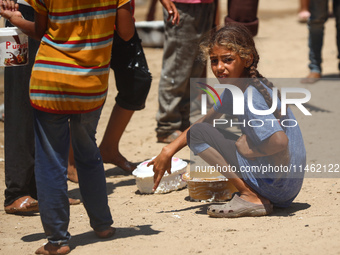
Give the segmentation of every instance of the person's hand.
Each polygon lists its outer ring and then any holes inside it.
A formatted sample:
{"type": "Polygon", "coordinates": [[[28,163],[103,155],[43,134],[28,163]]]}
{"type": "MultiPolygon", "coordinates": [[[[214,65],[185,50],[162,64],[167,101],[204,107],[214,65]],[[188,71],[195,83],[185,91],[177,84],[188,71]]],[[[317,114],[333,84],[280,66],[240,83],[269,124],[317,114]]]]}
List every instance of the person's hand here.
{"type": "Polygon", "coordinates": [[[19,5],[14,2],[15,1],[7,0],[0,0],[0,15],[4,18],[8,20],[9,20],[14,16],[22,17],[22,14],[18,11],[19,5]]]}
{"type": "Polygon", "coordinates": [[[171,164],[172,156],[167,155],[164,151],[163,149],[162,152],[155,158],[149,162],[147,166],[153,165],[154,179],[154,186],[152,191],[155,192],[162,178],[166,171],[169,173],[167,174],[171,174],[171,164]]]}
{"type": "Polygon", "coordinates": [[[168,14],[168,22],[171,18],[173,20],[171,21],[173,25],[178,25],[180,20],[180,17],[177,9],[174,3],[170,0],[160,0],[161,3],[166,10],[167,10],[168,14]]]}
{"type": "Polygon", "coordinates": [[[244,134],[237,140],[237,141],[235,144],[238,152],[243,156],[251,160],[255,160],[255,157],[252,157],[252,153],[254,145],[250,139],[244,134]]]}

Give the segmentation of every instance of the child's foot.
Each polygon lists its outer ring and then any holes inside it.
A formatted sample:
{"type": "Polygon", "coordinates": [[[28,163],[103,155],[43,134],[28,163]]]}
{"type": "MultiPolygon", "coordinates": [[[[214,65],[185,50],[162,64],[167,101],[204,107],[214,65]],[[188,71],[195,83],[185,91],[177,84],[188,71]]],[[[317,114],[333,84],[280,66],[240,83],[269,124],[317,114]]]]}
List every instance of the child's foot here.
{"type": "Polygon", "coordinates": [[[81,200],[79,199],[69,198],[69,204],[72,205],[77,205],[81,203],[81,200]]]}
{"type": "Polygon", "coordinates": [[[309,20],[310,16],[311,15],[309,11],[300,11],[298,14],[298,21],[301,23],[305,23],[309,20]]]}
{"type": "Polygon", "coordinates": [[[68,163],[67,174],[67,176],[68,180],[69,180],[75,183],[78,183],[78,179],[77,170],[74,163],[70,163],[70,160],[68,163]]]}
{"type": "Polygon", "coordinates": [[[207,212],[209,216],[213,217],[224,218],[248,217],[253,217],[262,216],[270,214],[273,210],[272,204],[268,203],[261,204],[250,202],[242,198],[235,194],[234,196],[228,203],[220,205],[212,205],[209,207],[207,212]]]}
{"type": "Polygon", "coordinates": [[[114,155],[108,154],[101,150],[102,160],[103,158],[103,163],[108,163],[113,164],[117,166],[125,171],[129,173],[131,173],[136,169],[137,165],[136,163],[133,163],[127,160],[123,155],[118,152],[114,155]]]}
{"type": "Polygon", "coordinates": [[[35,254],[43,254],[47,255],[62,254],[68,254],[70,251],[70,247],[67,245],[63,246],[57,245],[52,245],[51,243],[47,243],[47,244],[43,246],[36,250],[35,254]]]}
{"type": "Polygon", "coordinates": [[[302,79],[301,82],[301,83],[306,84],[312,84],[316,82],[321,79],[321,74],[316,72],[311,72],[307,77],[302,79]]]}
{"type": "Polygon", "coordinates": [[[112,237],[115,233],[116,229],[112,227],[109,228],[109,229],[102,231],[95,231],[95,234],[100,238],[108,238],[112,237]]]}

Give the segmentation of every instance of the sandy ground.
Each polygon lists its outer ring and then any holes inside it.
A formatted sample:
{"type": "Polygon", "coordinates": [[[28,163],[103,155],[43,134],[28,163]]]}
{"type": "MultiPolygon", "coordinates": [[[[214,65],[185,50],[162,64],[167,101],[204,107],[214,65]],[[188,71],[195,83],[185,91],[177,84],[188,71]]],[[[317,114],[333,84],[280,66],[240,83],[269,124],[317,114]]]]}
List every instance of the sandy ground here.
{"type": "MultiPolygon", "coordinates": [[[[340,183],[339,174],[330,175],[331,178],[306,178],[301,191],[291,207],[284,209],[276,209],[272,215],[257,218],[221,219],[209,218],[206,213],[209,203],[190,202],[187,189],[161,195],[140,195],[137,189],[134,177],[126,174],[114,165],[106,164],[107,187],[109,198],[109,203],[117,231],[113,239],[104,241],[97,239],[90,227],[86,213],[82,205],[71,206],[71,217],[69,230],[72,235],[70,243],[73,254],[194,254],[340,254],[340,183]]],[[[275,1],[271,0],[261,0],[259,8],[260,27],[256,42],[261,57],[259,71],[268,78],[301,78],[307,75],[308,53],[307,40],[308,32],[305,24],[298,24],[297,19],[298,0],[275,1]]],[[[339,135],[338,131],[340,110],[338,98],[340,91],[340,79],[308,85],[296,83],[299,87],[308,89],[313,94],[308,106],[313,116],[304,116],[297,108],[293,108],[302,130],[307,151],[307,164],[339,164],[339,135]]],[[[145,110],[135,113],[121,140],[121,152],[131,161],[140,162],[155,156],[162,149],[162,144],[156,143],[155,126],[155,116],[157,108],[157,92],[162,56],[162,49],[146,48],[145,53],[154,79],[145,110]]],[[[1,207],[0,212],[0,254],[31,254],[46,241],[38,214],[31,216],[23,216],[7,215],[1,207]]],[[[338,77],[335,40],[335,19],[330,19],[326,26],[325,44],[323,49],[324,65],[324,75],[328,77],[338,77]]],[[[114,101],[116,90],[112,75],[108,100],[103,111],[98,130],[98,141],[101,141],[114,101]]],[[[144,19],[147,3],[137,1],[136,19],[140,21],[144,19]]],[[[70,182],[69,191],[71,196],[80,198],[78,185],[70,182]]],[[[0,122],[0,156],[3,160],[3,124],[0,122]]],[[[189,151],[186,147],[176,156],[190,161],[189,151]]],[[[4,180],[4,163],[0,161],[0,179],[4,180]]],[[[227,12],[224,0],[221,4],[222,17],[227,12]]],[[[4,181],[0,181],[0,189],[2,193],[5,188],[4,181]]],[[[282,86],[293,86],[287,79],[282,86]]],[[[161,19],[159,8],[156,18],[161,19]]],[[[1,204],[4,196],[0,196],[1,204]]]]}

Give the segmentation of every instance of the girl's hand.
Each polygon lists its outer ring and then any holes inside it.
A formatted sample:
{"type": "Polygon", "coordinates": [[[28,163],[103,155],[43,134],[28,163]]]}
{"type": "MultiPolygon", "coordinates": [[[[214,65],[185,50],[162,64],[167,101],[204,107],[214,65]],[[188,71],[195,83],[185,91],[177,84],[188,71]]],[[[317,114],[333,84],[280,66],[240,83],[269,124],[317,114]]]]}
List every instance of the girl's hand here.
{"type": "Polygon", "coordinates": [[[172,24],[175,25],[175,24],[178,25],[179,23],[180,18],[178,12],[178,11],[174,3],[170,0],[160,0],[161,3],[166,10],[167,10],[168,14],[168,22],[171,18],[172,20],[172,24]]]}
{"type": "Polygon", "coordinates": [[[166,171],[169,173],[167,174],[171,174],[171,164],[172,156],[166,153],[165,149],[163,148],[161,153],[155,158],[153,160],[149,162],[147,166],[153,165],[154,177],[154,186],[152,191],[154,192],[157,188],[162,178],[166,171]]]}
{"type": "Polygon", "coordinates": [[[20,17],[22,17],[22,14],[18,11],[19,5],[14,2],[15,1],[9,0],[0,0],[0,15],[6,19],[9,20],[13,17],[15,16],[20,17]]]}

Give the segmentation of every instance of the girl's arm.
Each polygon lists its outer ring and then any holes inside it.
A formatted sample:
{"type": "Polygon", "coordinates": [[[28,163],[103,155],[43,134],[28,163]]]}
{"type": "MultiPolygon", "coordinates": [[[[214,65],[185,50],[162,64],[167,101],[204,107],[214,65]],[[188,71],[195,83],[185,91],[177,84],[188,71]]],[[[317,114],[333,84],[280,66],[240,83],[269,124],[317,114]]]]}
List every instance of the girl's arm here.
{"type": "MultiPolygon", "coordinates": [[[[163,176],[166,171],[171,175],[171,159],[173,155],[174,155],[184,147],[187,145],[187,133],[190,127],[182,132],[180,136],[170,144],[163,147],[159,155],[154,159],[148,163],[148,166],[154,165],[153,169],[154,173],[154,184],[153,191],[156,190],[163,176]]],[[[214,119],[220,118],[222,114],[218,113],[212,107],[206,115],[198,120],[193,124],[204,122],[212,123],[214,119]]]]}
{"type": "Polygon", "coordinates": [[[121,38],[125,41],[126,41],[130,40],[133,36],[135,31],[134,22],[132,16],[130,3],[127,3],[117,9],[116,24],[116,31],[121,38]]]}
{"type": "Polygon", "coordinates": [[[39,41],[40,41],[43,36],[45,33],[47,26],[47,16],[35,12],[35,22],[28,21],[23,18],[22,14],[18,10],[18,6],[17,4],[13,5],[14,3],[13,1],[7,0],[0,0],[0,14],[12,24],[20,29],[24,33],[33,38],[39,41]]]}
{"type": "Polygon", "coordinates": [[[243,135],[238,139],[236,143],[236,147],[239,153],[245,157],[250,159],[254,159],[254,158],[274,155],[287,149],[288,147],[288,138],[284,132],[282,131],[278,131],[262,142],[259,146],[255,146],[248,136],[244,135],[243,135]]]}

